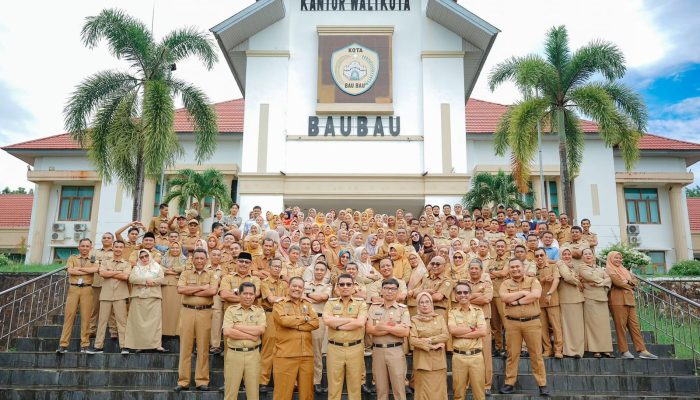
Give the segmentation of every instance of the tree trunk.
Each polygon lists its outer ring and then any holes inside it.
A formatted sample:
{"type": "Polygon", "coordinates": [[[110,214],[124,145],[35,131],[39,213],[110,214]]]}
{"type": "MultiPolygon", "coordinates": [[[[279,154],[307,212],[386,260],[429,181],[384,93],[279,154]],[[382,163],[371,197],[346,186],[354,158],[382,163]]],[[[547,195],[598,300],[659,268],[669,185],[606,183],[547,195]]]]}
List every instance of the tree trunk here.
{"type": "MultiPolygon", "coordinates": [[[[145,166],[143,162],[143,152],[140,146],[137,152],[136,169],[137,176],[136,181],[136,187],[134,191],[134,199],[132,211],[132,221],[137,221],[141,219],[143,203],[143,195],[144,189],[145,175],[144,170],[145,166]]],[[[141,221],[145,223],[148,221],[141,221]]]]}
{"type": "Polygon", "coordinates": [[[557,110],[557,122],[559,133],[559,150],[562,194],[561,195],[562,200],[560,203],[560,213],[565,213],[573,219],[572,211],[571,187],[568,166],[566,143],[565,114],[563,110],[557,110]]]}

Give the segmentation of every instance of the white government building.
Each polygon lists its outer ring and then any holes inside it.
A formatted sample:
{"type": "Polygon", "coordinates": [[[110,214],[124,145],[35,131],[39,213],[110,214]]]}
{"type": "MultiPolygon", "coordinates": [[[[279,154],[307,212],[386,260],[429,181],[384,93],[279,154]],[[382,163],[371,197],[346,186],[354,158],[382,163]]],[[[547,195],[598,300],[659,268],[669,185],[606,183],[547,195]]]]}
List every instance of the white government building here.
{"type": "MultiPolygon", "coordinates": [[[[255,204],[278,213],[291,204],[320,209],[347,207],[392,211],[400,207],[418,213],[425,204],[457,203],[468,189],[471,177],[482,171],[510,170],[508,157],[494,156],[492,135],[506,106],[469,98],[499,30],[451,0],[260,0],[211,29],[244,98],[216,104],[221,132],[215,155],[204,165],[194,163],[192,127],[183,111],[178,111],[175,126],[187,154],[165,173],[166,179],[181,168],[217,168],[224,174],[244,217],[255,204]]],[[[580,175],[574,180],[575,218],[589,218],[602,246],[621,240],[635,240],[661,268],[692,256],[684,186],[694,181],[687,168],[700,159],[700,145],[647,134],[641,142],[641,161],[628,173],[617,150],[605,146],[592,123],[585,123],[586,148],[580,175]]],[[[99,238],[100,233],[114,230],[131,220],[132,200],[118,183],[102,183],[86,155],[66,133],[3,147],[7,152],[32,166],[26,177],[35,184],[27,262],[38,263],[65,257],[81,237],[99,238]]],[[[543,196],[547,208],[559,208],[560,173],[556,138],[544,138],[545,193],[541,193],[538,175],[532,177],[536,206],[543,196]]],[[[159,202],[157,182],[148,180],[144,200],[143,221],[153,216],[159,202]]]]}

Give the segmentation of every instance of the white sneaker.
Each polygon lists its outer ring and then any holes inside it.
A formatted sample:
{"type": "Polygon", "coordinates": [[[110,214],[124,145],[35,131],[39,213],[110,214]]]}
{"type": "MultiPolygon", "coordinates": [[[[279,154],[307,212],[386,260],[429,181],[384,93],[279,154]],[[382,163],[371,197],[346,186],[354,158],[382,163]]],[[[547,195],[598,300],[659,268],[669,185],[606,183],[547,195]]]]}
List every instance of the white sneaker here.
{"type": "Polygon", "coordinates": [[[642,359],[653,360],[657,360],[658,358],[659,357],[655,355],[645,350],[645,351],[639,353],[639,358],[642,359]]]}
{"type": "Polygon", "coordinates": [[[634,359],[635,357],[628,351],[626,352],[624,352],[621,356],[622,359],[634,359]]]}
{"type": "Polygon", "coordinates": [[[127,349],[122,349],[121,352],[122,355],[126,355],[130,354],[129,350],[127,349]]]}

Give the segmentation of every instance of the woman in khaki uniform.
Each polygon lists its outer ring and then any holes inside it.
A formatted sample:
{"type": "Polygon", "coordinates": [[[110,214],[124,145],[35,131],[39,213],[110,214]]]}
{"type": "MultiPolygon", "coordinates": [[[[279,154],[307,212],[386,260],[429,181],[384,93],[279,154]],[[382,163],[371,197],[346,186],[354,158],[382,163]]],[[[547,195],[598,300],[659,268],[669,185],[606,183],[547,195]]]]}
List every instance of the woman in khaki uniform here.
{"type": "Polygon", "coordinates": [[[583,263],[579,265],[578,273],[583,283],[583,295],[585,299],[584,306],[584,328],[586,344],[586,351],[592,352],[596,358],[600,358],[602,352],[607,357],[612,358],[613,345],[610,324],[610,316],[608,308],[608,298],[607,294],[611,285],[611,280],[604,268],[597,267],[593,253],[590,249],[584,249],[582,257],[583,263]]]}
{"type": "Polygon", "coordinates": [[[584,314],[583,307],[585,299],[582,293],[583,285],[579,278],[578,274],[574,269],[571,249],[563,247],[560,255],[561,259],[557,263],[558,270],[561,278],[558,289],[562,324],[563,346],[563,356],[579,358],[583,356],[585,349],[584,322],[584,314]]]}
{"type": "Polygon", "coordinates": [[[410,343],[413,348],[413,374],[415,381],[414,400],[433,400],[438,399],[447,400],[447,367],[445,350],[446,344],[450,336],[445,319],[434,311],[431,295],[426,292],[421,292],[416,297],[418,304],[418,313],[411,318],[410,343]]]}
{"type": "Polygon", "coordinates": [[[393,261],[394,269],[394,276],[406,282],[410,280],[411,270],[411,266],[407,258],[406,254],[406,250],[404,246],[398,243],[390,245],[389,250],[389,255],[393,261]]]}
{"type": "Polygon", "coordinates": [[[179,318],[181,306],[181,296],[177,291],[177,285],[180,275],[184,270],[187,259],[182,255],[180,243],[175,242],[170,245],[169,250],[163,258],[164,282],[161,288],[162,298],[162,313],[163,319],[162,330],[162,334],[166,336],[174,336],[178,335],[179,318]]]}
{"type": "Polygon", "coordinates": [[[132,285],[130,297],[130,306],[127,320],[125,344],[126,348],[140,350],[155,349],[161,352],[166,352],[161,345],[162,333],[162,311],[161,302],[162,296],[161,285],[165,282],[163,268],[152,259],[149,251],[143,249],[138,252],[138,263],[133,267],[129,276],[129,281],[132,285]]]}

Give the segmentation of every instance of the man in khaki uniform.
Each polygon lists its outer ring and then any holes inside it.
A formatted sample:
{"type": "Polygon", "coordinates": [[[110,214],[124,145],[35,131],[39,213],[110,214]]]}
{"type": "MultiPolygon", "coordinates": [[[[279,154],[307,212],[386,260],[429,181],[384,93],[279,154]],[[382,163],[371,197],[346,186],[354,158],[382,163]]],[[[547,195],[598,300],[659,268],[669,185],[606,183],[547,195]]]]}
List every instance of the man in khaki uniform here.
{"type": "Polygon", "coordinates": [[[226,309],[223,325],[223,331],[226,341],[226,345],[229,350],[225,357],[225,400],[237,400],[241,380],[244,379],[246,390],[246,399],[251,400],[258,400],[259,394],[258,388],[260,380],[260,354],[261,336],[266,328],[266,318],[263,309],[253,304],[256,298],[256,287],[251,282],[243,282],[238,289],[240,296],[241,302],[226,309]]]}
{"type": "MultiPolygon", "coordinates": [[[[397,302],[404,303],[407,295],[407,287],[404,281],[394,276],[393,271],[393,260],[387,258],[380,260],[379,271],[382,277],[382,278],[366,286],[367,290],[367,302],[371,304],[374,303],[379,303],[383,302],[382,293],[382,282],[389,279],[396,279],[398,283],[398,290],[395,296],[397,302]]],[[[409,320],[409,326],[410,324],[410,318],[409,320]]]]}
{"type": "Polygon", "coordinates": [[[470,305],[471,288],[468,283],[459,282],[455,286],[453,291],[455,297],[458,301],[459,306],[450,310],[448,316],[448,328],[453,340],[452,375],[454,396],[455,400],[466,400],[466,389],[471,386],[473,400],[485,400],[485,370],[484,359],[482,355],[483,338],[487,335],[488,330],[482,309],[476,306],[470,305]]]}
{"type": "Polygon", "coordinates": [[[165,253],[169,247],[170,241],[169,232],[170,234],[169,226],[167,221],[160,221],[157,227],[157,231],[155,233],[155,245],[156,249],[157,249],[163,253],[165,253]]]}
{"type": "Polygon", "coordinates": [[[561,225],[559,221],[555,212],[553,211],[549,211],[548,214],[548,218],[546,222],[547,228],[547,230],[551,231],[554,235],[555,240],[558,236],[559,232],[561,229],[561,225]]]}
{"type": "Polygon", "coordinates": [[[162,202],[159,206],[159,215],[152,218],[149,224],[147,231],[155,234],[158,233],[160,222],[166,222],[169,227],[170,223],[168,218],[168,214],[169,210],[168,204],[162,202]]]}
{"type": "Polygon", "coordinates": [[[556,238],[559,244],[571,241],[571,230],[572,226],[569,223],[569,219],[567,214],[561,213],[559,219],[560,223],[556,238]]]}
{"type": "Polygon", "coordinates": [[[92,243],[90,239],[85,238],[80,240],[78,247],[79,254],[70,256],[67,261],[67,267],[68,279],[70,286],[68,290],[67,298],[65,307],[63,327],[58,349],[55,351],[59,354],[66,353],[72,333],[73,325],[78,308],[80,307],[80,315],[81,319],[80,324],[81,348],[80,352],[87,352],[89,344],[89,327],[90,317],[92,313],[93,299],[93,290],[91,286],[93,282],[94,273],[98,271],[98,267],[95,262],[89,254],[92,247],[92,243]]]}
{"type": "Polygon", "coordinates": [[[598,242],[597,234],[591,231],[590,232],[591,222],[589,218],[585,218],[581,220],[582,236],[582,240],[583,240],[589,243],[591,250],[595,251],[595,247],[597,246],[598,242]]]}
{"type": "MultiPolygon", "coordinates": [[[[490,327],[491,311],[491,304],[493,297],[493,286],[491,281],[489,275],[484,273],[482,264],[479,259],[474,259],[469,264],[468,270],[469,274],[469,278],[466,282],[470,288],[470,292],[469,301],[471,306],[477,307],[482,310],[487,328],[487,333],[482,338],[482,351],[484,362],[484,371],[485,379],[484,390],[486,394],[490,396],[492,387],[493,369],[493,363],[491,347],[492,340],[490,327]]],[[[460,300],[456,296],[455,300],[460,300]]]]}
{"type": "Polygon", "coordinates": [[[570,228],[570,241],[564,242],[560,242],[560,247],[567,247],[571,250],[572,256],[576,261],[574,261],[574,265],[577,266],[581,263],[582,254],[583,250],[591,248],[590,244],[582,238],[582,228],[578,226],[574,226],[570,228]]]}
{"type": "Polygon", "coordinates": [[[276,252],[276,245],[274,240],[269,238],[265,238],[262,243],[262,256],[253,258],[252,271],[251,269],[252,274],[262,280],[263,279],[269,276],[269,269],[270,261],[275,258],[276,252]]]}
{"type": "Polygon", "coordinates": [[[187,223],[187,232],[180,232],[181,236],[182,246],[187,252],[189,254],[193,251],[197,240],[201,238],[199,230],[199,223],[197,219],[190,219],[187,223]]]}
{"type": "Polygon", "coordinates": [[[503,394],[513,394],[518,373],[521,345],[524,339],[529,352],[531,366],[539,389],[540,396],[549,397],[546,373],[542,352],[542,339],[539,302],[542,292],[541,286],[536,278],[525,276],[523,272],[523,265],[520,260],[512,259],[509,263],[510,278],[505,280],[500,288],[500,297],[505,304],[506,334],[506,344],[508,351],[508,357],[506,363],[506,372],[505,383],[499,392],[503,394]]]}
{"type": "Polygon", "coordinates": [[[202,249],[196,249],[193,254],[192,260],[194,268],[183,271],[178,282],[178,293],[182,294],[182,307],[180,317],[180,339],[178,381],[175,392],[189,389],[191,378],[191,363],[192,349],[196,339],[197,353],[195,372],[195,383],[197,390],[204,391],[209,390],[209,345],[211,333],[212,311],[213,297],[217,291],[217,281],[213,273],[205,268],[207,261],[207,252],[202,249]]]}
{"type": "Polygon", "coordinates": [[[505,309],[499,293],[500,287],[509,274],[508,263],[508,259],[506,255],[507,243],[502,239],[498,239],[495,244],[496,256],[489,266],[489,273],[493,286],[493,300],[491,304],[491,324],[492,336],[495,343],[496,352],[501,356],[505,356],[505,351],[503,339],[505,320],[505,309]]]}
{"type": "Polygon", "coordinates": [[[262,347],[260,375],[260,385],[265,388],[261,391],[267,391],[267,386],[270,380],[275,346],[275,331],[274,322],[272,318],[272,308],[275,303],[285,298],[288,290],[288,282],[281,278],[281,273],[283,266],[283,262],[281,258],[273,258],[270,262],[268,269],[270,275],[262,281],[261,285],[262,299],[262,307],[266,316],[266,329],[262,338],[262,347]]]}
{"type": "Polygon", "coordinates": [[[331,284],[324,282],[328,268],[326,262],[318,260],[314,267],[312,279],[304,283],[304,292],[302,299],[311,303],[313,309],[317,314],[319,318],[319,328],[312,332],[312,341],[314,357],[314,372],[313,376],[314,392],[319,394],[323,393],[327,393],[327,389],[322,386],[323,355],[326,351],[327,330],[322,320],[323,310],[327,301],[331,295],[332,289],[331,284]]]}
{"type": "Polygon", "coordinates": [[[224,301],[224,312],[230,306],[241,302],[237,291],[241,283],[246,282],[252,282],[256,287],[256,297],[260,297],[262,285],[260,279],[251,274],[252,255],[247,252],[241,252],[236,262],[236,270],[230,272],[221,279],[218,290],[221,297],[224,301]]]}
{"type": "MultiPolygon", "coordinates": [[[[141,249],[148,250],[151,256],[151,259],[160,264],[161,264],[162,260],[162,253],[155,249],[155,235],[151,232],[146,232],[142,239],[141,245],[141,249]]],[[[136,265],[139,251],[132,251],[129,258],[129,262],[131,263],[132,267],[136,265]]]]}
{"type": "Polygon", "coordinates": [[[329,400],[340,400],[344,383],[347,379],[348,400],[360,400],[362,380],[364,369],[364,349],[362,345],[365,325],[367,318],[367,306],[364,299],[352,297],[354,286],[354,281],[351,275],[343,273],[338,276],[336,287],[340,296],[339,298],[330,298],[325,305],[323,313],[323,320],[328,329],[327,369],[329,400]]]}
{"type": "Polygon", "coordinates": [[[407,367],[403,347],[404,340],[408,337],[410,330],[410,317],[407,307],[403,304],[397,302],[397,295],[400,287],[398,279],[391,277],[382,280],[381,295],[381,301],[375,302],[369,307],[366,328],[367,333],[372,335],[372,370],[377,392],[377,400],[388,400],[390,385],[394,400],[406,400],[405,382],[407,367]]]}
{"type": "Polygon", "coordinates": [[[309,302],[302,299],[304,288],[304,280],[295,276],[289,280],[289,295],[273,305],[273,317],[276,332],[275,349],[273,364],[273,370],[275,386],[273,400],[288,400],[292,398],[295,384],[298,388],[298,400],[314,400],[313,383],[313,353],[311,332],[319,328],[319,318],[309,302]]]}
{"type": "Polygon", "coordinates": [[[537,269],[537,277],[542,288],[542,294],[539,300],[540,312],[540,318],[542,329],[543,357],[551,357],[553,352],[555,357],[559,359],[563,358],[563,341],[558,289],[560,277],[558,265],[546,262],[546,254],[544,249],[538,249],[535,253],[537,269]],[[554,346],[552,349],[552,342],[550,338],[550,326],[554,340],[554,346]]]}
{"type": "MultiPolygon", "coordinates": [[[[113,252],[112,248],[114,240],[114,236],[109,232],[105,232],[102,236],[101,241],[102,245],[102,249],[93,249],[90,253],[91,261],[97,264],[98,268],[100,268],[101,263],[111,260],[113,256],[113,252]]],[[[90,335],[94,337],[97,327],[97,321],[100,308],[100,291],[104,280],[98,271],[93,277],[93,282],[92,286],[93,290],[93,299],[92,314],[90,318],[90,335]]],[[[110,316],[109,325],[110,333],[112,337],[116,337],[117,332],[114,318],[110,316]]]]}
{"type": "MultiPolygon", "coordinates": [[[[220,354],[222,351],[221,346],[223,315],[223,301],[218,293],[213,296],[212,317],[209,354],[220,354]]],[[[221,250],[216,248],[209,250],[209,256],[210,264],[209,269],[214,275],[218,288],[222,278],[225,273],[223,265],[221,263],[221,250]]]]}
{"type": "Polygon", "coordinates": [[[122,354],[128,354],[128,350],[124,347],[127,313],[126,299],[129,299],[129,288],[127,283],[131,269],[130,263],[123,259],[124,242],[119,240],[113,243],[113,258],[100,263],[99,273],[104,280],[102,286],[100,293],[99,321],[97,327],[94,348],[87,353],[90,354],[103,353],[105,333],[109,319],[115,319],[116,327],[118,334],[119,344],[122,354]]]}

